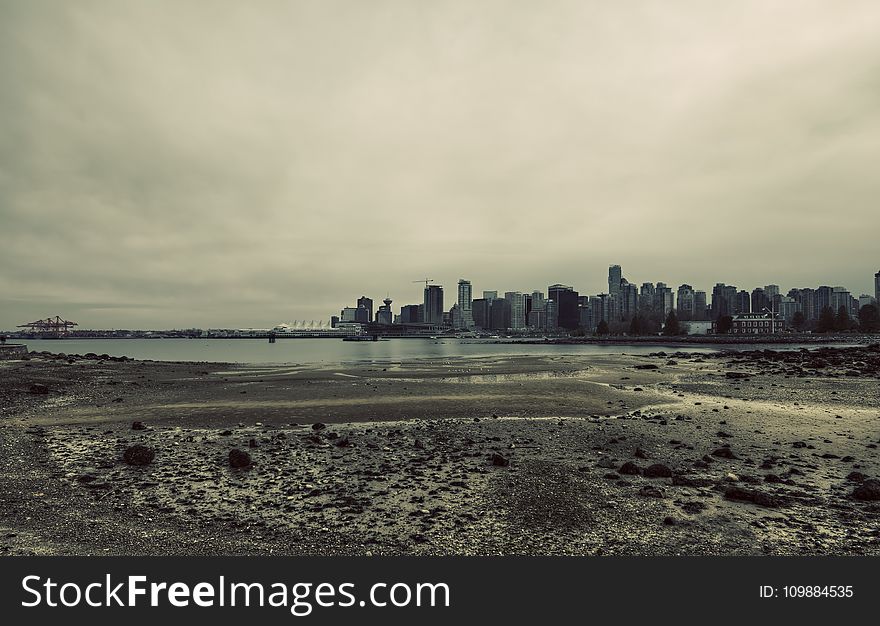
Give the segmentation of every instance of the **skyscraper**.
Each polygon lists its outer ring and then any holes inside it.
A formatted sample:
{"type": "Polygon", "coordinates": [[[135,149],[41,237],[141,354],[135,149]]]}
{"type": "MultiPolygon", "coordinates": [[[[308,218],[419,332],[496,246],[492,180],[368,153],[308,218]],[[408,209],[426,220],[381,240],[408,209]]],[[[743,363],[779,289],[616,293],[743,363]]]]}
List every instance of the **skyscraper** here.
{"type": "Polygon", "coordinates": [[[609,295],[614,296],[619,295],[622,278],[622,270],[620,265],[611,265],[609,268],[608,277],[609,295]]]}
{"type": "Polygon", "coordinates": [[[393,321],[393,316],[391,308],[392,300],[387,297],[383,301],[383,305],[379,306],[375,318],[376,323],[390,325],[393,321]]]}
{"type": "Polygon", "coordinates": [[[458,283],[458,304],[461,316],[461,322],[464,328],[470,329],[474,327],[474,322],[472,306],[472,286],[470,281],[461,278],[458,283]]]}
{"type": "Polygon", "coordinates": [[[424,323],[439,325],[443,323],[444,310],[443,305],[443,289],[441,285],[427,285],[424,291],[424,323]]]}
{"type": "Polygon", "coordinates": [[[525,313],[523,295],[521,292],[505,292],[505,298],[510,304],[510,317],[509,328],[514,329],[521,329],[525,327],[526,320],[525,313]]]}
{"type": "Polygon", "coordinates": [[[659,313],[665,316],[674,308],[674,295],[670,287],[668,287],[664,282],[659,282],[656,284],[654,310],[659,313]]]}
{"type": "Polygon", "coordinates": [[[677,294],[677,315],[680,320],[695,320],[695,310],[694,291],[692,286],[687,284],[683,284],[678,287],[677,294]]]}
{"type": "Polygon", "coordinates": [[[490,301],[483,298],[472,300],[472,311],[475,327],[482,329],[488,329],[491,327],[490,322],[490,313],[489,311],[490,301]]]}
{"type": "Polygon", "coordinates": [[[490,308],[490,325],[493,330],[507,330],[511,325],[511,302],[505,298],[497,298],[491,301],[490,308]]]}
{"type": "Polygon", "coordinates": [[[707,295],[705,291],[701,290],[695,290],[694,295],[694,320],[701,321],[706,320],[707,312],[707,295]]]}
{"type": "Polygon", "coordinates": [[[373,320],[373,300],[365,296],[361,296],[357,301],[357,307],[359,308],[363,307],[366,311],[364,323],[368,322],[373,320]]]}
{"type": "Polygon", "coordinates": [[[880,306],[880,270],[874,276],[875,295],[875,299],[880,306]]]}
{"type": "Polygon", "coordinates": [[[578,302],[578,293],[569,286],[558,284],[548,286],[548,299],[555,301],[555,306],[558,326],[566,329],[573,330],[577,328],[579,323],[578,302]]]}

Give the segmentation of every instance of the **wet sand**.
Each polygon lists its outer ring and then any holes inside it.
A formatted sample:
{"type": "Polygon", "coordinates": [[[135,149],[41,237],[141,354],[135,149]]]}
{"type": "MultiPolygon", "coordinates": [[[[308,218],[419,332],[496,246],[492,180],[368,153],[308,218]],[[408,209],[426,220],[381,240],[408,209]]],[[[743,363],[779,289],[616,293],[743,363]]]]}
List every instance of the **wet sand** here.
{"type": "Polygon", "coordinates": [[[0,363],[0,455],[4,488],[0,494],[0,554],[880,554],[880,502],[871,498],[872,479],[880,478],[880,351],[871,347],[815,352],[766,352],[708,355],[658,353],[652,356],[504,357],[314,366],[251,366],[40,357],[0,363]],[[150,447],[155,456],[147,466],[129,465],[122,456],[134,444],[150,447]],[[248,453],[251,463],[239,469],[229,465],[233,448],[248,453]]]}

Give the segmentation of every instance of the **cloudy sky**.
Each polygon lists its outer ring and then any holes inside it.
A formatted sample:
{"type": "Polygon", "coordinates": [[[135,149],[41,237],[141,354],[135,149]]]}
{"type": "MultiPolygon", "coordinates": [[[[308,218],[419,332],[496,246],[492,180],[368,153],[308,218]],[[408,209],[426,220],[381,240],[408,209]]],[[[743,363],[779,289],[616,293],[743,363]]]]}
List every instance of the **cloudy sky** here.
{"type": "Polygon", "coordinates": [[[880,267],[880,7],[876,0],[597,1],[256,0],[252,2],[0,0],[0,329],[57,313],[87,328],[258,327],[298,319],[326,319],[363,293],[405,304],[421,300],[420,277],[446,285],[448,306],[458,277],[471,278],[476,293],[486,289],[531,291],[561,281],[589,294],[604,291],[608,264],[619,263],[630,282],[688,283],[710,290],[712,284],[806,286],[843,284],[857,294],[873,291],[872,276],[880,267]]]}

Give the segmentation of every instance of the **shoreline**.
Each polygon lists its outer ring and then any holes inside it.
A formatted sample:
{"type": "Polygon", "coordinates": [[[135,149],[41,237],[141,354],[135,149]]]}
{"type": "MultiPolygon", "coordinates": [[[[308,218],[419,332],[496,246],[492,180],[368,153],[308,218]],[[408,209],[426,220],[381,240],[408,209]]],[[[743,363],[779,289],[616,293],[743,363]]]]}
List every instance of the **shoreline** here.
{"type": "Polygon", "coordinates": [[[0,452],[6,489],[0,496],[0,554],[633,554],[880,554],[880,541],[874,525],[880,504],[852,495],[880,473],[877,382],[880,377],[880,346],[701,353],[659,351],[648,355],[514,356],[299,365],[178,363],[45,357],[0,362],[0,452]],[[128,464],[124,452],[136,444],[151,448],[155,456],[145,467],[128,464]],[[240,469],[229,465],[233,448],[247,453],[250,463],[240,469]]]}

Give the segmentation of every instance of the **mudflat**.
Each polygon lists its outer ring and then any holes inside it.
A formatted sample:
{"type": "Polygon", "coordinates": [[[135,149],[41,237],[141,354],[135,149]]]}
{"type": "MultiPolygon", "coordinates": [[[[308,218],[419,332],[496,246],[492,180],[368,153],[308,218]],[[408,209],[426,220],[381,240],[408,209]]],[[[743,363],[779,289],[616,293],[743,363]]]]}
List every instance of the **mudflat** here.
{"type": "Polygon", "coordinates": [[[136,361],[36,354],[0,363],[0,554],[402,554],[525,555],[880,554],[880,464],[880,345],[854,348],[700,354],[658,352],[648,356],[503,357],[314,365],[254,366],[136,361]]]}

